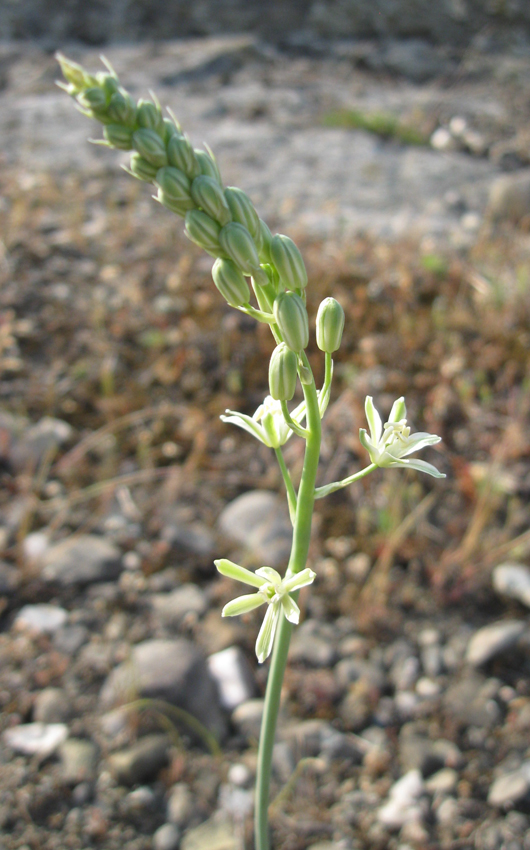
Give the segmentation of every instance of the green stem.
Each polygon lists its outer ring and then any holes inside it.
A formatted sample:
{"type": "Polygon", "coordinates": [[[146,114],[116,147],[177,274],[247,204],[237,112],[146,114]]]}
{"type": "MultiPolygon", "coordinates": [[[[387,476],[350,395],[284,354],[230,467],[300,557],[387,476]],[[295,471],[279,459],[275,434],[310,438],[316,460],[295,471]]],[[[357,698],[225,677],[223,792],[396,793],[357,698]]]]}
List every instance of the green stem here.
{"type": "MultiPolygon", "coordinates": [[[[292,629],[292,625],[282,616],[280,621],[273,651],[266,692],[259,747],[256,788],[255,817],[255,850],[270,850],[268,814],[272,756],[281,692],[292,629]]],[[[313,379],[312,384],[304,385],[303,389],[307,407],[307,435],[303,471],[298,496],[291,553],[286,575],[295,574],[305,568],[309,551],[315,487],[320,452],[321,434],[321,421],[315,384],[313,379]]],[[[305,366],[310,366],[304,353],[305,366]]]]}
{"type": "Polygon", "coordinates": [[[285,462],[281,448],[276,448],[275,452],[282,475],[287,494],[290,518],[293,526],[294,526],[296,513],[297,497],[295,489],[285,462]]]}
{"type": "Polygon", "coordinates": [[[329,403],[332,379],[333,375],[333,362],[331,353],[325,352],[325,376],[323,385],[319,395],[319,406],[321,418],[323,417],[329,403]]]}
{"type": "Polygon", "coordinates": [[[270,324],[274,322],[274,316],[270,313],[261,311],[256,309],[249,304],[237,307],[238,310],[256,319],[257,321],[270,324]]]}
{"type": "Polygon", "coordinates": [[[286,423],[293,431],[295,433],[299,436],[307,439],[309,431],[301,426],[294,420],[292,418],[287,407],[286,401],[282,400],[281,405],[282,412],[286,423]]]}
{"type": "Polygon", "coordinates": [[[376,464],[372,463],[361,471],[350,476],[340,481],[329,484],[315,489],[315,499],[319,499],[324,497],[337,490],[347,486],[352,483],[361,479],[369,474],[379,467],[376,464]]]}

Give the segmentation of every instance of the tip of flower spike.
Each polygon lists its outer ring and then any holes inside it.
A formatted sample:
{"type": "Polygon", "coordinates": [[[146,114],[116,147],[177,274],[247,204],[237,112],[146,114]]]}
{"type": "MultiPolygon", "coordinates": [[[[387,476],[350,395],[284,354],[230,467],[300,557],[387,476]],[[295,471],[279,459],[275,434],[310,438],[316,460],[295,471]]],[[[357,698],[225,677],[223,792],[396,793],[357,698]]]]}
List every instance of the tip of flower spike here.
{"type": "Polygon", "coordinates": [[[104,54],[100,54],[100,57],[99,57],[101,61],[105,66],[111,75],[118,79],[117,74],[115,70],[110,62],[104,54]]]}

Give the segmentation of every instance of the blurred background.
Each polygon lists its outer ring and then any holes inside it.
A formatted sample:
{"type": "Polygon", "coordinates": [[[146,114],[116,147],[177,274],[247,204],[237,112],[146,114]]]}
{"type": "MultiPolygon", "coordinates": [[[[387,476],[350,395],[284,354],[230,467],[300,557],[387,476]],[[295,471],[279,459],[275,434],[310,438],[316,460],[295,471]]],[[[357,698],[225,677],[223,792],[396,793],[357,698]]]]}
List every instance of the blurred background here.
{"type": "MultiPolygon", "coordinates": [[[[530,9],[527,1],[325,0],[318,2],[5,2],[0,7],[0,703],[0,835],[3,849],[237,850],[251,846],[251,809],[259,720],[266,677],[252,651],[261,613],[222,622],[219,610],[235,593],[233,583],[214,574],[213,558],[227,556],[251,566],[285,566],[291,536],[281,482],[269,450],[219,420],[226,407],[252,414],[267,392],[267,362],[273,346],[268,330],[223,304],[211,281],[211,261],[183,237],[182,221],[152,201],[148,187],[121,171],[128,155],[88,144],[102,135],[58,88],[57,48],[95,73],[103,51],[135,99],[153,92],[171,107],[196,146],[211,145],[226,184],[244,188],[271,229],[295,237],[309,269],[308,306],[312,322],[321,299],[332,293],[346,309],[346,328],[324,432],[320,484],[344,477],[367,465],[358,437],[367,393],[385,415],[395,398],[405,394],[411,426],[442,435],[443,443],[422,455],[448,475],[443,482],[403,470],[382,471],[317,503],[310,561],[319,578],[302,599],[304,620],[293,641],[274,767],[273,830],[277,850],[527,850],[530,846],[529,442],[530,244],[530,9]]],[[[301,474],[302,442],[292,437],[284,452],[295,479],[301,474]]],[[[312,342],[309,355],[319,380],[324,376],[321,354],[312,342]]]]}

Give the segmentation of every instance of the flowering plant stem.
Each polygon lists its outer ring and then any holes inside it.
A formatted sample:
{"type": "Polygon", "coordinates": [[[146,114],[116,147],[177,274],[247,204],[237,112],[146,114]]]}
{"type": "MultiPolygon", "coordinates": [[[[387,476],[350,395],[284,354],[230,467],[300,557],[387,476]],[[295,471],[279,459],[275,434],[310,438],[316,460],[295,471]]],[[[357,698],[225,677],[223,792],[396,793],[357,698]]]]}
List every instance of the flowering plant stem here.
{"type": "MultiPolygon", "coordinates": [[[[268,810],[273,746],[280,703],[282,686],[293,625],[283,616],[279,624],[268,677],[259,744],[255,808],[255,850],[266,850],[270,847],[269,836],[268,810]]],[[[315,382],[313,378],[310,384],[302,384],[306,405],[307,434],[303,470],[297,498],[292,545],[286,576],[293,575],[305,568],[308,556],[321,440],[321,421],[315,382]]],[[[304,356],[305,366],[309,367],[308,360],[304,356]]]]}

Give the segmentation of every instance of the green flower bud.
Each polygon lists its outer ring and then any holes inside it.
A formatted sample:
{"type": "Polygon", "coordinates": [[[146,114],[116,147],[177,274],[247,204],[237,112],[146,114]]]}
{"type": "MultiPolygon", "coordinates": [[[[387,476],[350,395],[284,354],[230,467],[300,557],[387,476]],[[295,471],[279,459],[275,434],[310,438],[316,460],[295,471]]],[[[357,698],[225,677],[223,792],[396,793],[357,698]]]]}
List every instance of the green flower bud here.
{"type": "Polygon", "coordinates": [[[195,155],[197,159],[201,173],[212,178],[222,187],[222,180],[214,157],[201,149],[195,149],[195,155]]]}
{"type": "Polygon", "coordinates": [[[94,81],[88,80],[88,76],[82,67],[78,64],[69,60],[62,54],[58,52],[56,54],[56,58],[60,65],[64,77],[73,87],[75,91],[80,91],[84,89],[94,81]]]}
{"type": "Polygon", "coordinates": [[[133,137],[133,146],[144,159],[157,168],[164,167],[167,163],[167,154],[163,142],[157,133],[150,129],[142,128],[134,132],[133,137]]]}
{"type": "Polygon", "coordinates": [[[341,343],[345,320],[344,310],[338,301],[331,297],[327,297],[320,305],[317,313],[316,322],[316,338],[319,349],[327,353],[332,353],[339,349],[341,343]]]}
{"type": "Polygon", "coordinates": [[[200,175],[193,180],[191,187],[191,193],[196,205],[217,221],[222,225],[227,224],[231,219],[231,214],[222,190],[218,182],[211,177],[200,175]]]}
{"type": "Polygon", "coordinates": [[[274,400],[287,401],[292,399],[295,392],[297,380],[297,356],[295,352],[289,348],[285,343],[281,343],[274,350],[271,357],[269,368],[269,382],[270,394],[274,400]]]}
{"type": "Polygon", "coordinates": [[[132,127],[134,127],[136,115],[136,106],[132,98],[124,91],[118,91],[112,95],[108,108],[108,115],[114,122],[132,127]]]}
{"type": "Polygon", "coordinates": [[[212,270],[212,276],[216,287],[231,307],[238,307],[249,303],[250,297],[250,290],[247,281],[241,272],[234,263],[230,260],[218,258],[215,263],[212,270]]]}
{"type": "Polygon", "coordinates": [[[113,147],[122,150],[131,150],[133,146],[132,143],[132,130],[119,124],[107,124],[103,130],[103,134],[108,143],[113,147]]]}
{"type": "Polygon", "coordinates": [[[203,249],[213,256],[218,257],[221,253],[219,241],[220,227],[218,223],[205,213],[199,210],[193,209],[186,213],[185,220],[185,232],[189,239],[203,249]]]}
{"type": "Polygon", "coordinates": [[[158,171],[157,167],[152,165],[146,160],[141,157],[139,153],[132,153],[129,168],[132,174],[139,179],[146,182],[154,182],[158,171]]]}
{"type": "Polygon", "coordinates": [[[286,344],[292,351],[298,352],[307,347],[309,339],[308,315],[303,300],[294,292],[289,291],[279,294],[275,300],[273,310],[275,320],[286,344]]]}
{"type": "Polygon", "coordinates": [[[101,112],[105,112],[107,108],[107,99],[103,90],[99,87],[93,87],[85,90],[78,95],[77,100],[81,107],[92,112],[96,115],[101,112]]]}
{"type": "Polygon", "coordinates": [[[156,200],[168,209],[184,218],[186,214],[190,209],[189,203],[177,201],[167,195],[159,188],[157,193],[156,200]]]}
{"type": "Polygon", "coordinates": [[[98,84],[105,94],[107,102],[109,101],[113,94],[118,91],[119,85],[117,78],[113,75],[105,72],[100,72],[96,74],[96,79],[98,84]]]}
{"type": "Polygon", "coordinates": [[[255,242],[259,242],[260,236],[259,217],[248,195],[243,191],[236,187],[227,187],[224,192],[224,195],[228,204],[233,220],[243,225],[249,231],[255,242]]]}
{"type": "Polygon", "coordinates": [[[271,249],[272,235],[270,230],[267,225],[263,220],[259,219],[260,237],[260,243],[259,256],[262,263],[271,263],[271,249]]]}
{"type": "Polygon", "coordinates": [[[199,175],[201,172],[194,150],[187,136],[177,133],[172,135],[167,144],[167,154],[169,163],[183,172],[191,179],[199,175]]]}
{"type": "Polygon", "coordinates": [[[179,135],[178,129],[172,119],[168,118],[164,118],[163,121],[164,128],[163,139],[167,148],[167,144],[171,138],[175,135],[179,135]]]}
{"type": "Polygon", "coordinates": [[[223,227],[219,237],[222,248],[241,270],[245,275],[255,275],[258,270],[262,271],[259,266],[259,259],[255,244],[248,230],[242,224],[235,222],[230,222],[223,227]]]}
{"type": "Polygon", "coordinates": [[[308,282],[306,269],[300,252],[292,239],[285,235],[277,234],[272,238],[271,245],[271,261],[276,267],[279,273],[281,282],[285,288],[295,290],[301,290],[305,288],[308,282]]]}
{"type": "Polygon", "coordinates": [[[140,128],[149,129],[154,131],[159,135],[163,135],[164,131],[164,123],[160,108],[152,102],[140,99],[138,103],[136,118],[136,122],[140,128]]]}
{"type": "Polygon", "coordinates": [[[166,166],[158,170],[156,177],[156,183],[159,188],[166,198],[187,210],[194,208],[194,203],[191,197],[191,186],[189,178],[181,171],[170,166],[166,166]]]}

